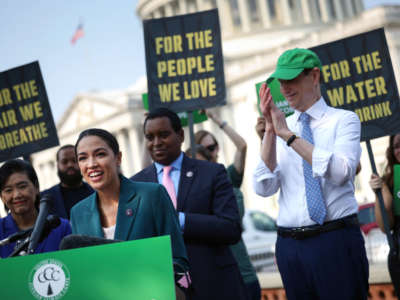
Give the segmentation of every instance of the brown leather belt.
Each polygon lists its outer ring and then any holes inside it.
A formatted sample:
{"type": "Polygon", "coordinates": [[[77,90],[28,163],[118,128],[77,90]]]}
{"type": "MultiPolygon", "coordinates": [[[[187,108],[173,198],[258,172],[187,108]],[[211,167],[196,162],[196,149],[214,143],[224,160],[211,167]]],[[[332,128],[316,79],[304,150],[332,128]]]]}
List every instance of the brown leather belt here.
{"type": "Polygon", "coordinates": [[[313,225],[301,227],[295,227],[291,228],[285,227],[278,227],[277,231],[278,235],[285,238],[289,237],[291,238],[300,240],[316,236],[323,233],[343,228],[348,227],[359,227],[359,223],[358,221],[357,214],[353,214],[339,219],[328,221],[321,225],[313,225]]]}

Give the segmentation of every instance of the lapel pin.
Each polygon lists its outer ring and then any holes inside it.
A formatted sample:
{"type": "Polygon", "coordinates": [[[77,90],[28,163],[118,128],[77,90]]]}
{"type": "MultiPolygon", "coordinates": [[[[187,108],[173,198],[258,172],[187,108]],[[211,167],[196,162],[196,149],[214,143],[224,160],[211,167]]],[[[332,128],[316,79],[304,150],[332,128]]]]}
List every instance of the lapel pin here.
{"type": "Polygon", "coordinates": [[[126,209],[126,216],[132,216],[133,214],[133,213],[132,209],[128,208],[130,209],[126,209]]]}
{"type": "Polygon", "coordinates": [[[193,176],[193,172],[192,171],[188,171],[186,174],[186,176],[190,178],[191,177],[193,176]]]}

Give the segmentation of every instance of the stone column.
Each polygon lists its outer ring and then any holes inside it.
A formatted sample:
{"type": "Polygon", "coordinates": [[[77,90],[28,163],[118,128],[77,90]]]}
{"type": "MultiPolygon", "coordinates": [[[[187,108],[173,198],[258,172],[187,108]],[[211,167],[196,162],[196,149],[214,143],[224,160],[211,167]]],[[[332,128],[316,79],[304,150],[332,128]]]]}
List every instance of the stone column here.
{"type": "Polygon", "coordinates": [[[133,156],[132,145],[129,134],[129,128],[125,128],[123,131],[123,133],[126,143],[127,154],[126,155],[126,160],[128,164],[127,173],[128,171],[128,176],[132,176],[134,172],[134,168],[133,156]]]}
{"type": "Polygon", "coordinates": [[[122,154],[121,166],[121,170],[122,174],[126,176],[127,171],[126,169],[127,167],[126,158],[125,156],[127,152],[126,150],[126,146],[125,141],[122,135],[122,131],[118,131],[114,133],[114,135],[116,138],[120,147],[120,150],[122,154]]]}
{"type": "Polygon", "coordinates": [[[197,11],[200,11],[205,10],[204,0],[196,0],[197,11]]]}
{"type": "Polygon", "coordinates": [[[289,2],[288,0],[281,0],[280,2],[281,4],[282,14],[281,14],[283,18],[283,24],[288,25],[289,25],[293,24],[293,20],[291,11],[290,7],[289,2]]]}
{"type": "Polygon", "coordinates": [[[352,0],[345,0],[347,1],[342,1],[343,8],[346,12],[346,16],[349,18],[353,16],[354,14],[355,16],[355,13],[353,9],[352,2],[351,4],[352,0]]]}
{"type": "Polygon", "coordinates": [[[233,31],[233,19],[231,13],[231,9],[229,5],[226,0],[217,0],[217,4],[219,17],[221,25],[221,31],[224,33],[229,33],[233,31]]]}
{"type": "Polygon", "coordinates": [[[168,17],[173,16],[174,14],[173,8],[171,2],[170,2],[166,4],[165,3],[164,9],[165,7],[165,16],[168,17]]]}
{"type": "MultiPolygon", "coordinates": [[[[341,0],[333,0],[334,10],[335,8],[336,16],[337,20],[343,20],[348,13],[342,10],[344,10],[343,3],[343,1],[341,0]]],[[[345,0],[344,2],[349,3],[350,1],[345,0]]]]}
{"type": "Polygon", "coordinates": [[[321,20],[321,16],[319,12],[318,11],[318,2],[314,0],[308,0],[308,2],[310,10],[311,20],[314,21],[319,21],[321,20]]]}
{"type": "Polygon", "coordinates": [[[359,14],[363,12],[364,10],[364,5],[362,0],[351,0],[354,1],[356,10],[355,11],[354,13],[357,14],[359,14]]]}
{"type": "Polygon", "coordinates": [[[194,2],[190,2],[188,3],[187,4],[187,13],[193,13],[197,12],[197,4],[194,2]]]}
{"type": "Polygon", "coordinates": [[[327,0],[319,0],[320,7],[321,13],[321,18],[323,22],[329,22],[331,19],[331,14],[329,10],[329,6],[328,5],[327,0]]]}
{"type": "Polygon", "coordinates": [[[214,8],[212,3],[211,0],[203,0],[203,9],[205,10],[209,10],[214,8]]]}
{"type": "Polygon", "coordinates": [[[139,131],[137,128],[133,127],[128,129],[129,142],[130,142],[131,149],[132,169],[132,176],[135,172],[136,173],[142,169],[142,153],[144,149],[143,144],[142,146],[143,141],[144,140],[139,138],[139,134],[144,134],[141,132],[137,132],[139,131]]]}
{"type": "Polygon", "coordinates": [[[187,5],[186,0],[179,0],[179,10],[180,14],[186,14],[187,12],[187,5]]]}
{"type": "Polygon", "coordinates": [[[154,10],[153,14],[153,18],[161,18],[162,17],[161,13],[159,9],[155,10],[154,10]]]}
{"type": "Polygon", "coordinates": [[[125,128],[118,132],[118,140],[120,144],[122,155],[122,170],[124,175],[128,177],[132,176],[133,174],[132,150],[127,129],[125,128]]]}
{"type": "Polygon", "coordinates": [[[267,0],[257,0],[257,5],[258,3],[260,17],[262,24],[264,28],[270,28],[271,26],[271,16],[268,5],[267,4],[267,0]]]}
{"type": "Polygon", "coordinates": [[[241,23],[241,27],[243,32],[248,32],[250,31],[251,23],[250,15],[248,9],[246,0],[238,0],[238,6],[241,23]]]}
{"type": "MultiPolygon", "coordinates": [[[[309,1],[310,0],[301,0],[301,9],[303,17],[303,22],[307,24],[312,23],[313,17],[311,16],[313,16],[311,8],[309,1]]],[[[315,2],[313,5],[315,6],[315,2]]]]}

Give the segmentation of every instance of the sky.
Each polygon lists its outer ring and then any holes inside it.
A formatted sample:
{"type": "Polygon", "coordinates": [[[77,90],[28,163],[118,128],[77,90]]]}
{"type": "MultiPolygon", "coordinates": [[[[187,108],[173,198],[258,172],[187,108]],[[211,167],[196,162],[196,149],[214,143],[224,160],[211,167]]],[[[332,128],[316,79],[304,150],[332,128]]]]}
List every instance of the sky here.
{"type": "MultiPolygon", "coordinates": [[[[146,74],[144,45],[142,24],[136,13],[137,0],[84,0],[55,1],[51,0],[0,0],[0,72],[38,60],[39,62],[55,122],[59,121],[68,106],[79,92],[98,91],[126,88],[134,84],[137,79],[146,74]],[[72,45],[70,41],[77,27],[82,21],[85,36],[72,45]]],[[[364,0],[367,9],[381,3],[395,3],[400,4],[400,0],[364,0]]]]}
{"type": "Polygon", "coordinates": [[[55,121],[59,120],[77,93],[98,90],[123,89],[131,85],[141,76],[145,75],[145,61],[143,35],[141,22],[135,11],[138,0],[119,0],[115,1],[105,0],[89,0],[85,1],[77,0],[60,1],[48,0],[0,0],[0,72],[38,60],[45,83],[48,96],[55,121]],[[70,41],[80,21],[83,22],[85,36],[72,45],[70,41]]]}

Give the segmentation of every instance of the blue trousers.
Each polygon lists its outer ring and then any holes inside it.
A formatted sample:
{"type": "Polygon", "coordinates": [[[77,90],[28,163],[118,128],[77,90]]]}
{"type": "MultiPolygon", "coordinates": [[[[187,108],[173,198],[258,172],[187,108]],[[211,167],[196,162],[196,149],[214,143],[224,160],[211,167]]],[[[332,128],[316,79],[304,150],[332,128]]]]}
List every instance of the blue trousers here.
{"type": "Polygon", "coordinates": [[[257,280],[246,283],[245,282],[247,294],[248,296],[248,300],[260,300],[261,298],[261,288],[258,280],[257,280]]]}
{"type": "Polygon", "coordinates": [[[276,247],[276,255],[278,267],[280,272],[288,300],[366,300],[368,295],[368,285],[369,267],[364,244],[364,240],[358,227],[348,227],[320,234],[314,237],[298,240],[289,237],[285,237],[278,236],[276,247]]]}

